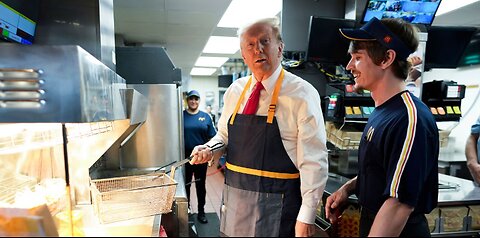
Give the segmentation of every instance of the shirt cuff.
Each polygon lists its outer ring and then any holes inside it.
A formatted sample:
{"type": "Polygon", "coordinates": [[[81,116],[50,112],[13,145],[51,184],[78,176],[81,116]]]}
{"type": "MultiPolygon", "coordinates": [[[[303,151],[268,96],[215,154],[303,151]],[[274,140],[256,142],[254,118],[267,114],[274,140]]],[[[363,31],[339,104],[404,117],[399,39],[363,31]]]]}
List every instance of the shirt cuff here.
{"type": "Polygon", "coordinates": [[[219,142],[224,144],[223,141],[215,136],[215,138],[214,136],[211,140],[204,144],[205,145],[211,148],[212,147],[216,145],[218,142],[219,144],[219,142]]]}
{"type": "Polygon", "coordinates": [[[313,209],[305,205],[301,205],[297,218],[297,222],[298,221],[308,224],[313,224],[315,223],[316,213],[316,209],[313,209]]]}

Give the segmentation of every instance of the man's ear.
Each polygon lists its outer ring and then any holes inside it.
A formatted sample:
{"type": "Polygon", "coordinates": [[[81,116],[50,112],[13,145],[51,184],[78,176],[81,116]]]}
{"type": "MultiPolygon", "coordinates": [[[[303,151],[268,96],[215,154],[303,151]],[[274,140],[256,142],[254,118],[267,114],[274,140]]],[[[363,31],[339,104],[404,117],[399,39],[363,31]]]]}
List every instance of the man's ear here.
{"type": "Polygon", "coordinates": [[[381,67],[384,69],[388,68],[393,62],[395,60],[396,56],[396,52],[394,50],[390,49],[386,52],[385,58],[381,63],[381,67]]]}
{"type": "Polygon", "coordinates": [[[278,55],[278,57],[281,57],[283,52],[284,47],[284,43],[282,42],[280,42],[278,50],[279,50],[278,55]]]}

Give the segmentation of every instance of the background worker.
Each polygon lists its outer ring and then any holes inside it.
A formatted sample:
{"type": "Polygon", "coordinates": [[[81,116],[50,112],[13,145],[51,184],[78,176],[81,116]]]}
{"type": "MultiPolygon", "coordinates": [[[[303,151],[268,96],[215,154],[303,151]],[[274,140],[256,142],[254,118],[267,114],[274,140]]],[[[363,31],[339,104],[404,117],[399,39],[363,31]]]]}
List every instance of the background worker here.
{"type": "Polygon", "coordinates": [[[474,181],[477,186],[480,184],[480,153],[479,155],[480,147],[480,142],[479,138],[480,130],[480,116],[471,128],[471,133],[467,139],[465,150],[465,154],[467,159],[467,166],[474,181]]]}
{"type": "MultiPolygon", "coordinates": [[[[216,131],[211,118],[210,115],[205,112],[199,110],[200,96],[199,92],[195,90],[192,90],[187,93],[187,109],[183,111],[184,128],[185,155],[190,155],[194,147],[199,144],[204,144],[216,134],[216,131]]],[[[195,183],[198,205],[198,209],[197,220],[201,223],[209,223],[205,215],[204,207],[206,202],[206,182],[207,164],[196,164],[194,165],[187,163],[185,169],[186,179],[185,184],[189,206],[190,208],[190,186],[192,182],[192,177],[195,176],[195,183]]]]}

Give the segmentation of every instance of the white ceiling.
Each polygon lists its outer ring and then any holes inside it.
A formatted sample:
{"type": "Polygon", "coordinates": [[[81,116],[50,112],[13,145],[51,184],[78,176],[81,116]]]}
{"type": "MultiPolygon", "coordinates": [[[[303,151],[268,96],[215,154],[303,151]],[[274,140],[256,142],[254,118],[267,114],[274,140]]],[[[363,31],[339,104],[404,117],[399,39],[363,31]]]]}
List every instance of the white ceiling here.
{"type": "MultiPolygon", "coordinates": [[[[453,26],[473,26],[480,27],[480,0],[471,4],[465,6],[453,11],[437,16],[436,16],[432,25],[436,25],[440,26],[444,25],[453,26]]],[[[457,0],[442,0],[445,1],[459,1],[457,0]]]]}
{"type": "Polygon", "coordinates": [[[223,14],[232,0],[119,0],[114,0],[115,34],[121,38],[123,37],[123,41],[128,44],[135,43],[146,46],[161,46],[165,47],[171,59],[176,67],[181,68],[183,75],[188,75],[197,59],[200,55],[209,37],[215,29],[223,14]]]}
{"type": "MultiPolygon", "coordinates": [[[[117,38],[128,44],[136,43],[137,45],[152,46],[162,46],[166,48],[169,55],[176,67],[181,68],[183,77],[187,78],[196,60],[200,55],[209,37],[214,31],[216,35],[235,36],[235,30],[215,27],[232,0],[118,0],[114,0],[115,32],[117,38]]],[[[480,28],[480,1],[436,17],[433,25],[476,26],[480,28]]],[[[442,0],[446,1],[456,1],[454,0],[442,0]]]]}

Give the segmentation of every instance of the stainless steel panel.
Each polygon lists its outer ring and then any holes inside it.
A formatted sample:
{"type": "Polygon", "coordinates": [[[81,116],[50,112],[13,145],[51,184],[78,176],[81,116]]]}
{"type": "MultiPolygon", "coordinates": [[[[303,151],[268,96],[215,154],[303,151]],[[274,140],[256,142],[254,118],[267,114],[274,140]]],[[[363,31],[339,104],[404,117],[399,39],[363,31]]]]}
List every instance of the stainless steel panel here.
{"type": "Polygon", "coordinates": [[[164,47],[116,47],[116,61],[117,59],[116,72],[126,79],[127,84],[181,84],[181,70],[175,67],[164,47]]]}
{"type": "Polygon", "coordinates": [[[26,46],[14,44],[0,44],[0,51],[2,55],[0,59],[0,122],[57,122],[74,123],[126,119],[125,97],[122,90],[126,88],[125,80],[79,46],[26,46]]]}
{"type": "Polygon", "coordinates": [[[179,107],[179,95],[175,84],[128,84],[127,88],[133,88],[143,95],[148,98],[148,102],[147,117],[145,122],[136,133],[121,149],[120,167],[123,169],[130,168],[149,168],[160,167],[178,160],[182,158],[183,150],[181,142],[184,137],[180,137],[181,114],[177,113],[182,110],[179,107]]]}
{"type": "MultiPolygon", "coordinates": [[[[49,45],[79,45],[111,69],[115,71],[115,46],[113,0],[71,0],[67,1],[59,0],[41,0],[39,12],[39,21],[37,21],[37,29],[34,44],[49,45]]],[[[30,1],[25,1],[25,4],[31,4],[30,1]]]]}
{"type": "Polygon", "coordinates": [[[439,174],[439,187],[438,202],[439,206],[467,205],[480,205],[480,187],[476,186],[473,181],[463,179],[443,174],[439,174]]]}

